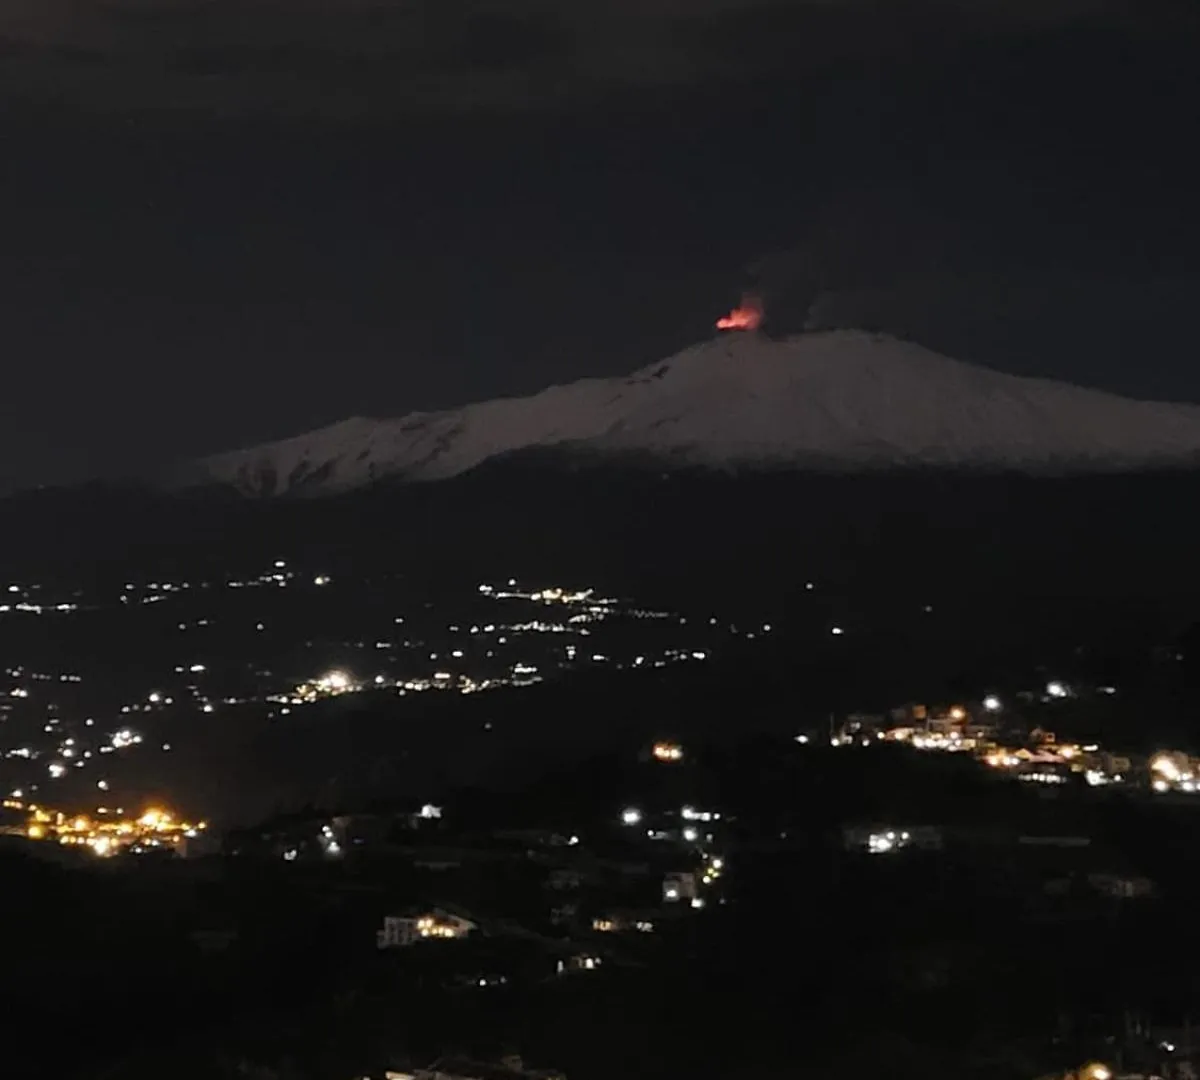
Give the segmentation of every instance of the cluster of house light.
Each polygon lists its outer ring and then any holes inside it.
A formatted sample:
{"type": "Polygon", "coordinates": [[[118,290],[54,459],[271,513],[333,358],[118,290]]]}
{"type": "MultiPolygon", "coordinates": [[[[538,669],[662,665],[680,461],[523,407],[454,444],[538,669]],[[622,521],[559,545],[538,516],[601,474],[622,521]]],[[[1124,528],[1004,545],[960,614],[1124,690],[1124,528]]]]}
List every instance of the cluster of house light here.
{"type": "Polygon", "coordinates": [[[196,838],[207,826],[203,820],[195,823],[176,819],[171,813],[155,808],[149,809],[137,818],[125,818],[123,810],[110,811],[106,808],[99,808],[94,815],[69,815],[35,804],[28,804],[16,799],[6,799],[3,804],[5,808],[27,811],[29,817],[24,833],[31,840],[85,847],[98,856],[107,857],[126,849],[140,851],[149,848],[178,848],[185,840],[196,838]]]}
{"type": "Polygon", "coordinates": [[[296,687],[290,698],[291,704],[304,704],[311,703],[320,699],[360,690],[362,686],[344,671],[333,670],[309,682],[302,683],[296,687]]]}
{"type": "Polygon", "coordinates": [[[380,674],[368,682],[363,682],[342,671],[332,671],[313,680],[300,684],[290,693],[268,695],[267,700],[290,706],[299,706],[350,693],[391,688],[401,696],[411,693],[421,693],[432,690],[451,691],[467,694],[507,686],[531,685],[542,681],[536,666],[518,663],[513,666],[511,678],[475,679],[469,676],[440,671],[427,678],[413,678],[392,681],[380,674]]]}
{"type": "Polygon", "coordinates": [[[457,928],[449,923],[445,923],[432,916],[423,916],[416,921],[416,931],[422,938],[455,938],[459,936],[457,928]]]}
{"type": "MultiPolygon", "coordinates": [[[[623,923],[613,918],[601,917],[593,920],[593,929],[598,932],[614,932],[623,927],[623,923]]],[[[637,919],[631,925],[635,931],[643,933],[653,933],[655,928],[653,921],[644,919],[637,919]]]]}
{"type": "Polygon", "coordinates": [[[14,604],[0,604],[0,613],[15,611],[35,614],[72,612],[78,610],[78,605],[70,603],[60,603],[48,605],[43,605],[24,601],[14,604]]]}
{"type": "MultiPolygon", "coordinates": [[[[916,749],[935,750],[947,752],[962,752],[973,748],[973,743],[965,738],[958,732],[952,732],[947,735],[938,734],[928,735],[913,735],[909,741],[916,749]]],[[[897,735],[895,741],[904,741],[905,736],[897,735]]]]}
{"type": "MultiPolygon", "coordinates": [[[[84,768],[94,756],[94,751],[72,736],[64,738],[52,749],[45,751],[26,746],[4,748],[0,753],[1,758],[22,758],[28,760],[36,760],[48,753],[55,756],[45,765],[50,780],[59,780],[66,776],[69,768],[84,768]]],[[[97,746],[96,751],[102,755],[120,751],[143,744],[143,735],[127,727],[111,733],[106,742],[97,746]]],[[[54,733],[60,729],[60,719],[52,717],[42,726],[45,733],[54,733]]],[[[21,789],[14,789],[9,796],[14,799],[24,798],[21,789]]],[[[101,790],[107,790],[109,786],[107,780],[101,779],[95,785],[101,790]]],[[[170,743],[162,743],[161,749],[168,752],[171,748],[170,743]]],[[[90,718],[85,721],[85,726],[92,727],[95,722],[90,718]]]]}
{"type": "MultiPolygon", "coordinates": [[[[296,572],[289,569],[285,559],[275,559],[271,568],[253,577],[243,579],[237,578],[224,580],[224,586],[231,589],[286,586],[296,580],[296,572]]],[[[179,582],[153,581],[141,585],[131,582],[125,583],[121,598],[122,602],[129,603],[129,594],[141,592],[140,602],[144,604],[156,602],[165,598],[165,594],[182,592],[193,588],[192,582],[184,580],[179,582]]],[[[321,574],[313,577],[313,584],[320,586],[329,584],[332,579],[327,575],[321,574]]],[[[209,581],[202,581],[197,584],[201,588],[209,587],[209,581]]]]}
{"type": "MultiPolygon", "coordinates": [[[[688,822],[712,823],[721,819],[721,813],[716,811],[699,810],[691,806],[683,806],[679,812],[679,817],[688,822]]],[[[631,806],[621,810],[621,822],[627,826],[637,826],[643,822],[644,815],[641,809],[631,806]]],[[[692,823],[681,828],[680,835],[685,842],[694,843],[700,840],[700,832],[692,823]]],[[[668,839],[672,834],[665,830],[648,829],[647,836],[652,839],[668,839]]]]}
{"type": "MultiPolygon", "coordinates": [[[[970,730],[971,716],[963,706],[953,706],[944,715],[925,720],[926,728],[910,723],[868,733],[844,730],[829,739],[832,746],[869,746],[881,741],[906,743],[916,749],[946,752],[971,752],[981,762],[994,769],[1012,770],[1019,779],[1029,782],[1048,784],[1066,783],[1066,775],[1052,769],[1038,769],[1038,765],[1064,765],[1072,772],[1081,774],[1088,785],[1095,787],[1124,783],[1131,761],[1106,754],[1098,744],[1082,745],[1058,742],[1052,732],[1034,731],[1038,745],[1033,749],[1001,747],[986,737],[986,729],[970,730]]],[[[1200,791],[1200,769],[1193,771],[1188,767],[1186,757],[1179,755],[1159,755],[1164,764],[1162,774],[1155,780],[1155,790],[1200,791]]],[[[1072,696],[1073,691],[1062,683],[1052,682],[1047,685],[1047,698],[1072,696]]],[[[984,712],[995,714],[1003,708],[999,698],[990,694],[983,701],[984,712]]],[[[807,736],[797,736],[795,740],[803,745],[809,741],[807,736]]],[[[1111,692],[1113,687],[1099,687],[1100,692],[1111,692]]]]}
{"type": "Polygon", "coordinates": [[[1149,765],[1152,777],[1151,784],[1152,790],[1159,794],[1174,792],[1193,794],[1200,792],[1200,766],[1195,765],[1188,755],[1178,752],[1160,752],[1151,759],[1149,765]]]}
{"type": "Polygon", "coordinates": [[[684,754],[682,746],[673,742],[656,742],[652,749],[653,756],[656,760],[664,763],[682,761],[684,754]]]}
{"type": "Polygon", "coordinates": [[[25,586],[13,582],[6,587],[11,602],[0,603],[0,613],[19,612],[36,614],[73,612],[79,609],[79,605],[73,602],[43,603],[30,599],[30,594],[40,591],[42,587],[37,584],[25,586]],[[12,596],[18,596],[22,598],[14,602],[11,601],[12,596]]]}
{"type": "Polygon", "coordinates": [[[907,831],[888,830],[880,832],[871,833],[868,837],[867,851],[871,854],[886,854],[894,852],[908,846],[911,842],[911,834],[907,831]]]}
{"type": "Polygon", "coordinates": [[[1049,772],[1036,771],[1019,773],[1017,778],[1022,781],[1054,785],[1066,783],[1067,778],[1061,774],[1049,772]]]}
{"type": "Polygon", "coordinates": [[[482,595],[496,600],[509,599],[519,599],[550,604],[561,604],[573,606],[587,605],[602,608],[617,604],[616,598],[596,597],[593,589],[583,589],[569,590],[558,587],[551,587],[538,590],[522,590],[515,579],[509,579],[505,587],[497,587],[486,583],[479,585],[478,592],[482,595]]]}
{"type": "Polygon", "coordinates": [[[586,954],[581,954],[572,958],[569,963],[561,959],[557,961],[556,972],[561,975],[566,973],[569,969],[577,971],[592,971],[598,969],[602,964],[602,957],[586,954]]]}
{"type": "Polygon", "coordinates": [[[1098,745],[1061,744],[1048,737],[1038,752],[1022,749],[1013,750],[1001,747],[992,748],[981,757],[985,764],[998,769],[1025,769],[1017,776],[1023,780],[1053,784],[1066,782],[1066,778],[1062,773],[1027,768],[1039,762],[1066,763],[1072,772],[1082,773],[1089,786],[1103,786],[1125,782],[1124,772],[1108,772],[1099,767],[1099,756],[1103,753],[1098,745]]]}
{"type": "MultiPolygon", "coordinates": [[[[380,690],[390,686],[401,696],[410,693],[419,693],[431,690],[452,691],[467,694],[499,688],[532,686],[545,680],[537,665],[518,661],[511,666],[507,676],[478,679],[466,674],[457,674],[447,671],[435,671],[432,676],[393,680],[379,674],[371,681],[360,681],[345,671],[335,670],[300,684],[289,692],[268,695],[266,700],[290,707],[311,704],[320,700],[370,689],[380,690]]],[[[649,661],[643,655],[634,658],[633,667],[640,667],[649,662],[655,667],[665,667],[668,663],[686,660],[707,660],[708,652],[696,650],[670,649],[665,651],[662,658],[649,661]]],[[[682,760],[682,749],[674,744],[664,743],[654,746],[654,757],[663,762],[682,760]]],[[[576,660],[577,646],[568,643],[564,654],[568,661],[576,660]]],[[[589,659],[594,663],[607,663],[610,657],[594,652],[589,659]]],[[[463,658],[462,650],[456,650],[449,655],[456,659],[463,658]]],[[[548,629],[541,624],[525,624],[526,628],[548,629]]],[[[550,632],[559,632],[567,628],[549,626],[550,632]]],[[[211,705],[205,704],[204,711],[212,711],[211,705]]]]}

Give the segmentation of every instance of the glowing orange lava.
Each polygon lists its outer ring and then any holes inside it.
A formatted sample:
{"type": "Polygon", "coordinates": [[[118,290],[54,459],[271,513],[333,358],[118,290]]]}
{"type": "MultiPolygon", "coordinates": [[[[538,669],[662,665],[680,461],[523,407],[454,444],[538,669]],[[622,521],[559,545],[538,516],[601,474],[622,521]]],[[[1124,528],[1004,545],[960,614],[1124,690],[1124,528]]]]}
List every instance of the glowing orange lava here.
{"type": "Polygon", "coordinates": [[[742,303],[716,322],[716,328],[720,330],[754,331],[758,329],[762,322],[764,313],[761,301],[758,297],[751,294],[743,295],[742,303]]]}

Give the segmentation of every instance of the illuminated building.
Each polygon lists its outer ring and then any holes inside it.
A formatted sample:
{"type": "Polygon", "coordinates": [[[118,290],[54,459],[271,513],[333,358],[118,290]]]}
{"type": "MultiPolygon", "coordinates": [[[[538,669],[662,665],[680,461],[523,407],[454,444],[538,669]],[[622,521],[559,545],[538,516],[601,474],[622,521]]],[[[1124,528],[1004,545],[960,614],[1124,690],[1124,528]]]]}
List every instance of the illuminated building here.
{"type": "Polygon", "coordinates": [[[995,768],[1011,769],[1020,766],[1023,759],[1015,752],[1007,748],[992,746],[986,751],[982,758],[983,762],[990,767],[995,768]]]}
{"type": "Polygon", "coordinates": [[[1200,792],[1200,763],[1181,751],[1157,752],[1149,761],[1152,790],[1158,793],[1175,792],[1194,794],[1200,792]]]}
{"type": "Polygon", "coordinates": [[[580,971],[594,971],[602,965],[602,958],[593,954],[581,953],[558,961],[556,968],[558,974],[580,971]]]}
{"type": "Polygon", "coordinates": [[[378,949],[409,947],[423,940],[451,940],[464,938],[477,929],[477,925],[469,920],[437,909],[430,912],[414,916],[388,916],[384,918],[383,928],[377,932],[376,939],[378,949]]]}
{"type": "Polygon", "coordinates": [[[628,932],[651,933],[655,930],[653,915],[649,913],[641,913],[625,911],[613,911],[592,920],[592,929],[597,932],[604,933],[624,933],[628,932]]]}
{"type": "Polygon", "coordinates": [[[652,754],[655,760],[666,763],[673,763],[681,761],[684,755],[682,747],[677,743],[665,741],[661,741],[654,744],[652,754]]]}

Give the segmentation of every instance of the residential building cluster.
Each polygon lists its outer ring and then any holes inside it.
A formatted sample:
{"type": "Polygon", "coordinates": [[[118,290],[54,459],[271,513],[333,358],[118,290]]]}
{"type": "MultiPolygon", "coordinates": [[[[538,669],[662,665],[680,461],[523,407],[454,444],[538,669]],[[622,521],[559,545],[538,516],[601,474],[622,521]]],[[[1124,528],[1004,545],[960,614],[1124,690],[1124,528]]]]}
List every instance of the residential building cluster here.
{"type": "MultiPolygon", "coordinates": [[[[923,751],[969,754],[983,765],[1026,782],[1056,785],[1078,779],[1093,787],[1128,785],[1153,772],[1152,791],[1180,790],[1191,793],[1200,788],[1200,763],[1194,765],[1186,754],[1161,754],[1139,761],[1133,756],[1108,750],[1098,744],[1061,739],[1055,732],[1039,726],[1024,729],[993,695],[976,705],[960,704],[935,709],[919,704],[902,706],[885,715],[852,714],[829,738],[833,747],[865,747],[896,742],[923,751]]],[[[811,737],[804,733],[797,741],[809,742],[811,737]]]]}
{"type": "Polygon", "coordinates": [[[34,841],[82,850],[99,857],[110,857],[125,853],[140,854],[159,850],[185,856],[200,841],[208,827],[205,821],[188,821],[160,808],[151,808],[136,816],[128,815],[123,808],[99,807],[91,813],[71,814],[38,804],[8,797],[2,802],[6,823],[0,827],[0,832],[34,841]]]}

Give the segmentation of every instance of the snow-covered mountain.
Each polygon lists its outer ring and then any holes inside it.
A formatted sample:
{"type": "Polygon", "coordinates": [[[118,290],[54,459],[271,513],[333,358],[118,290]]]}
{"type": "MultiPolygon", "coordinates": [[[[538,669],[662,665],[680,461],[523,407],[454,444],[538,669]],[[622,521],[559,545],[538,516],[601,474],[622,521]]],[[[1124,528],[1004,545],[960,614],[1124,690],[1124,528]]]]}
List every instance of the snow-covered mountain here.
{"type": "Polygon", "coordinates": [[[388,478],[423,482],[454,477],[501,455],[524,450],[550,450],[589,456],[636,456],[669,466],[787,468],[840,471],[913,467],[1070,473],[1119,471],[1200,465],[1200,406],[1137,401],[1047,380],[1015,377],[943,357],[915,344],[857,331],[835,331],[775,340],[753,333],[725,334],[626,377],[585,379],[525,397],[493,400],[442,412],[416,413],[397,419],[352,418],[309,434],[192,462],[171,479],[175,486],[221,483],[249,495],[334,493],[388,478]]]}

